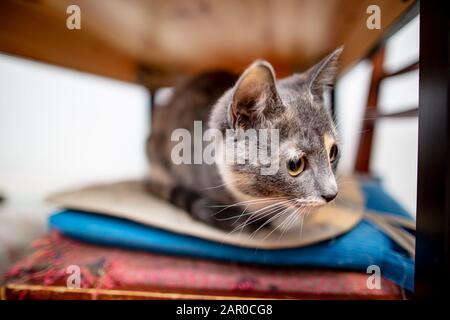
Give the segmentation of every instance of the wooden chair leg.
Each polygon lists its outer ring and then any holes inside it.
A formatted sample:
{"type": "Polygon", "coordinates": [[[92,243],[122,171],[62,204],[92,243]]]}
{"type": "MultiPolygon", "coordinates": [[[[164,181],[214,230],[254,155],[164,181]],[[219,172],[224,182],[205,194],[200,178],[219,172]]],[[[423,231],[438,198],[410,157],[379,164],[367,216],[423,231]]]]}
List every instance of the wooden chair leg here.
{"type": "MultiPolygon", "coordinates": [[[[364,118],[363,122],[355,166],[355,172],[368,173],[370,172],[370,160],[372,148],[372,143],[375,126],[375,121],[366,121],[364,118]]],[[[371,81],[367,103],[366,112],[369,111],[376,112],[378,102],[379,86],[384,74],[383,67],[385,51],[385,48],[381,48],[375,52],[371,58],[373,67],[371,81]]]]}

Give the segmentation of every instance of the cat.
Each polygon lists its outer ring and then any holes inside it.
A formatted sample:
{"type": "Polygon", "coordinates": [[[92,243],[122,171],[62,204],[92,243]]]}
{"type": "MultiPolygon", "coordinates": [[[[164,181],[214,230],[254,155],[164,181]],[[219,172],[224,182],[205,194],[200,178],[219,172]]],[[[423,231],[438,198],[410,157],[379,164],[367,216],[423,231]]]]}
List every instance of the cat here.
{"type": "MultiPolygon", "coordinates": [[[[304,73],[294,74],[278,81],[270,62],[259,60],[248,67],[240,76],[227,72],[220,71],[201,74],[175,88],[172,99],[167,106],[156,108],[150,135],[147,141],[147,154],[150,165],[150,177],[147,185],[149,191],[185,210],[195,219],[214,227],[229,231],[238,227],[256,231],[263,227],[274,227],[279,218],[289,214],[299,214],[310,208],[323,205],[333,200],[338,192],[335,174],[340,155],[336,129],[331,115],[324,101],[324,92],[333,85],[342,48],[338,48],[304,73]],[[204,129],[212,128],[224,133],[232,129],[242,130],[255,129],[276,129],[279,135],[279,148],[273,159],[280,165],[274,174],[262,175],[258,165],[227,163],[175,164],[171,156],[177,141],[172,141],[174,130],[181,128],[194,133],[194,121],[202,121],[204,129]]],[[[217,154],[229,152],[229,146],[223,143],[218,146],[217,154]]],[[[241,139],[237,133],[234,140],[241,139]]]]}

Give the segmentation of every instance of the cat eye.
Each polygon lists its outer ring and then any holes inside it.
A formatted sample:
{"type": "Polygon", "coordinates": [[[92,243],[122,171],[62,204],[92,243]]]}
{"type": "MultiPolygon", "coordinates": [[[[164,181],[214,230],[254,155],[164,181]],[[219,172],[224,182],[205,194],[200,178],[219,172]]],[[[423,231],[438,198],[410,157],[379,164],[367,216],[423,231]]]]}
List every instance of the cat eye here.
{"type": "Polygon", "coordinates": [[[330,157],[330,162],[332,163],[336,161],[338,153],[338,149],[337,145],[333,145],[330,150],[329,159],[330,157]]]}
{"type": "Polygon", "coordinates": [[[304,157],[299,157],[301,158],[293,159],[289,160],[287,163],[287,168],[290,175],[294,177],[298,176],[298,175],[304,171],[305,167],[306,161],[304,157]]]}

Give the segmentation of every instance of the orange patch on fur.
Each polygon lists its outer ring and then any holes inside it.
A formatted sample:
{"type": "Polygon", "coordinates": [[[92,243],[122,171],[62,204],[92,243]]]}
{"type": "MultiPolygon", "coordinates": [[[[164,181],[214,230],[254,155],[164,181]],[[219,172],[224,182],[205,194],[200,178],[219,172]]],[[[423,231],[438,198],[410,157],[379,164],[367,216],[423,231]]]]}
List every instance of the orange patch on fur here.
{"type": "Polygon", "coordinates": [[[324,144],[328,154],[329,154],[331,147],[335,144],[335,140],[332,136],[327,133],[325,133],[323,138],[324,140],[324,144]]]}

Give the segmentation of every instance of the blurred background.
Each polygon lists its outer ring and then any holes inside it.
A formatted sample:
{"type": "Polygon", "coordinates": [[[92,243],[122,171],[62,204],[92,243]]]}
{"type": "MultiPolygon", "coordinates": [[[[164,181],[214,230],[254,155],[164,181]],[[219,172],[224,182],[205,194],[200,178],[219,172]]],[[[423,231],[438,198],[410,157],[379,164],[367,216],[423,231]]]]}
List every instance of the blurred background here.
{"type": "MultiPolygon", "coordinates": [[[[131,81],[129,82],[26,59],[0,52],[0,194],[5,198],[0,207],[0,272],[4,271],[10,263],[23,254],[30,241],[46,232],[46,218],[53,208],[43,200],[49,193],[63,189],[77,187],[93,183],[143,177],[147,170],[144,148],[146,138],[150,130],[151,103],[163,105],[170,95],[170,89],[153,89],[153,98],[147,86],[131,81]]],[[[405,118],[399,120],[383,119],[377,122],[370,166],[372,174],[381,178],[386,189],[395,198],[414,216],[416,209],[417,128],[417,118],[405,118]]],[[[342,141],[342,156],[339,169],[341,174],[349,174],[353,172],[364,117],[373,65],[366,58],[348,66],[338,80],[335,91],[336,117],[342,141]]],[[[419,16],[416,17],[387,39],[384,69],[394,71],[419,60],[419,16]]],[[[378,103],[382,112],[398,112],[418,104],[418,70],[382,82],[378,103]]],[[[280,65],[280,75],[286,75],[287,69],[280,65]]],[[[309,49],[305,47],[305,55],[309,54],[309,49]]],[[[305,64],[298,69],[305,69],[305,64]]]]}

